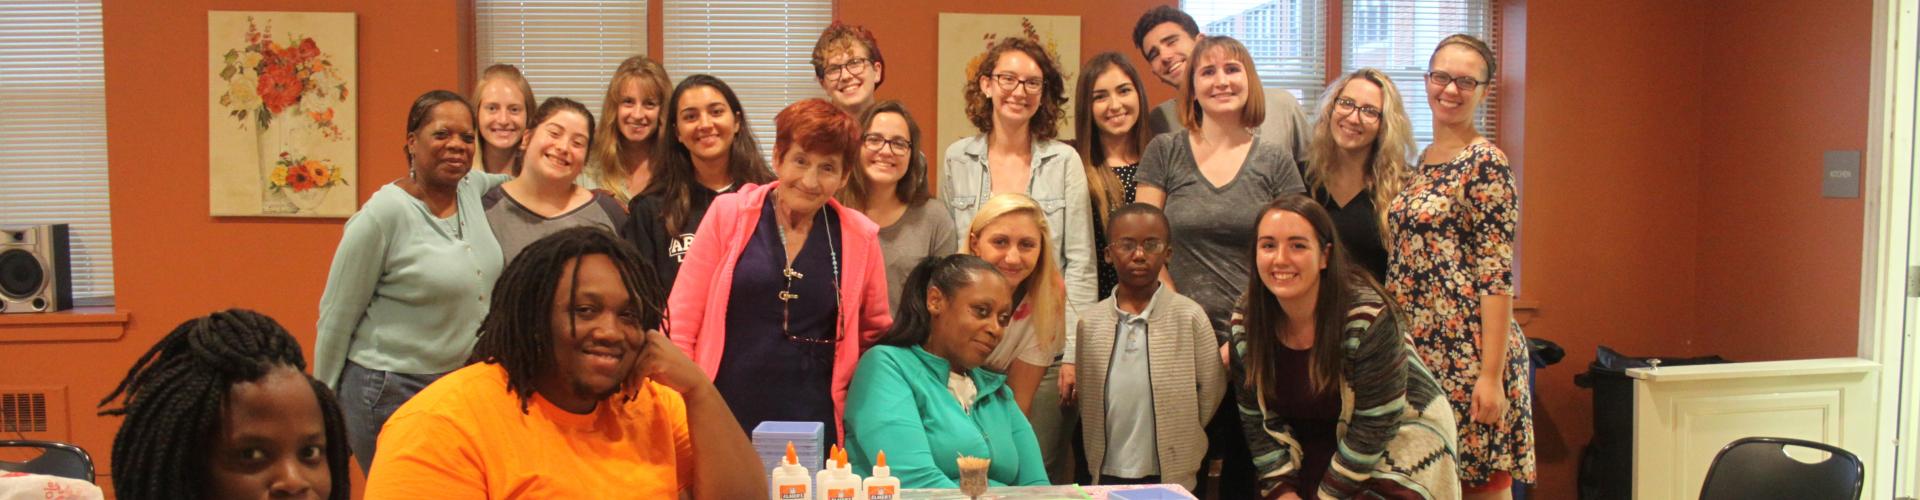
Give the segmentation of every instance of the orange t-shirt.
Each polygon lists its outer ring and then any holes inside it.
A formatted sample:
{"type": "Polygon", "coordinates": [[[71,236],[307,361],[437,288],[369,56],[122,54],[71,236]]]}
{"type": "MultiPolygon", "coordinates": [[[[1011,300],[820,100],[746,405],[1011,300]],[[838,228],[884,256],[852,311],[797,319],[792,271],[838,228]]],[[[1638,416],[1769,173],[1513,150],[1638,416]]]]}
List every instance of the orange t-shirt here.
{"type": "Polygon", "coordinates": [[[518,397],[506,390],[506,372],[501,366],[482,363],[459,369],[434,382],[398,409],[381,431],[366,490],[367,498],[584,498],[614,496],[626,498],[672,498],[693,482],[693,452],[684,403],[678,392],[648,381],[629,401],[619,394],[601,403],[591,414],[581,415],[562,410],[536,393],[522,414],[518,397]]]}

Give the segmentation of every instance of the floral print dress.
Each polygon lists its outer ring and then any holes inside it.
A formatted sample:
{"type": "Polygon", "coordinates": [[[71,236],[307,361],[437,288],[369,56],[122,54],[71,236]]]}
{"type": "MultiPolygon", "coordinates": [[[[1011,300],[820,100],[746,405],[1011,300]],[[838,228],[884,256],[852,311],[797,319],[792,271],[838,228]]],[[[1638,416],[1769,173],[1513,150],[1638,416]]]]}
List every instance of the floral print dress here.
{"type": "Polygon", "coordinates": [[[1485,484],[1495,472],[1507,471],[1515,481],[1533,482],[1535,473],[1531,396],[1527,386],[1529,356],[1518,324],[1510,324],[1504,380],[1510,407],[1497,425],[1472,422],[1469,412],[1473,388],[1481,366],[1479,340],[1482,330],[1479,296],[1512,295],[1512,246],[1518,221],[1517,193],[1511,169],[1503,152],[1488,142],[1470,145],[1445,164],[1422,165],[1391,204],[1388,220],[1395,233],[1386,284],[1405,314],[1410,335],[1421,360],[1433,371],[1455,412],[1458,431],[1460,479],[1467,484],[1485,484]]]}

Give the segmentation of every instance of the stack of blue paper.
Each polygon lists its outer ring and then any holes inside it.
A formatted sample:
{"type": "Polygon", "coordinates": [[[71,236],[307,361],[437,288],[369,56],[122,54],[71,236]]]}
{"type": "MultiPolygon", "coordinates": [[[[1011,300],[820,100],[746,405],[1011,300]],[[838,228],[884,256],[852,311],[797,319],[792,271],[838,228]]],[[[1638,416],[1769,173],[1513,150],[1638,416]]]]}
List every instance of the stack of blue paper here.
{"type": "Polygon", "coordinates": [[[793,444],[799,464],[810,471],[817,471],[821,469],[825,452],[824,424],[820,422],[796,422],[764,421],[752,431],[752,440],[755,448],[763,463],[765,473],[769,473],[784,460],[786,449],[789,442],[793,444]]]}

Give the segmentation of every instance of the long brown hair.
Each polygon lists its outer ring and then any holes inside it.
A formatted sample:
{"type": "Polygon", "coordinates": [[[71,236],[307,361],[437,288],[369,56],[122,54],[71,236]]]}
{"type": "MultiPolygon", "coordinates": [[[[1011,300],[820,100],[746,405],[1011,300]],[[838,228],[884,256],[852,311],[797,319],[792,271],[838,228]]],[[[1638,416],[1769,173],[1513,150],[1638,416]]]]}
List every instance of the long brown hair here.
{"type": "Polygon", "coordinates": [[[681,81],[673,91],[661,112],[664,118],[658,121],[661,130],[656,140],[652,160],[654,178],[641,196],[660,194],[666,198],[660,209],[667,233],[678,233],[690,222],[697,225],[698,221],[688,221],[691,210],[691,186],[697,182],[689,149],[678,139],[679,114],[676,109],[681,96],[694,87],[710,87],[721,94],[734,114],[737,126],[729,151],[728,174],[736,184],[745,183],[764,184],[775,180],[752,134],[748,119],[735,92],[719,78],[704,74],[695,74],[681,81]]]}
{"type": "Polygon", "coordinates": [[[1310,190],[1324,190],[1334,162],[1338,155],[1338,147],[1331,132],[1335,121],[1335,101],[1352,81],[1368,81],[1380,87],[1382,99],[1378,132],[1363,166],[1365,183],[1371,194],[1376,222],[1383,244],[1392,247],[1392,226],[1386,222],[1387,210],[1411,174],[1411,158],[1415,153],[1412,126],[1399,91],[1387,74],[1373,68],[1361,68],[1334,81],[1322,95],[1315,114],[1314,126],[1307,153],[1307,178],[1310,190]]]}
{"type": "Polygon", "coordinates": [[[624,87],[629,81],[639,81],[642,92],[656,100],[662,111],[656,116],[651,139],[657,142],[664,128],[660,126],[665,120],[666,92],[672,86],[669,74],[659,63],[643,55],[637,55],[624,60],[615,70],[606,91],[599,123],[590,150],[595,158],[587,163],[588,167],[583,174],[611,193],[617,200],[624,203],[637,194],[628,190],[625,183],[632,173],[621,160],[625,148],[629,147],[617,123],[624,87]]]}
{"type": "MultiPolygon", "coordinates": [[[[1328,212],[1311,198],[1301,194],[1287,194],[1270,202],[1252,222],[1256,226],[1270,214],[1283,211],[1300,215],[1312,225],[1320,249],[1327,254],[1327,265],[1320,272],[1313,322],[1314,337],[1310,363],[1311,385],[1316,393],[1325,394],[1338,388],[1338,382],[1344,370],[1347,310],[1370,289],[1376,297],[1387,297],[1386,291],[1353,261],[1341,243],[1328,212]]],[[[1248,382],[1258,382],[1265,387],[1278,387],[1278,370],[1273,365],[1280,349],[1283,329],[1290,319],[1260,277],[1261,272],[1257,269],[1249,277],[1249,282],[1242,300],[1243,320],[1247,349],[1248,382]]],[[[1383,300],[1382,317],[1396,314],[1392,300],[1383,300]]],[[[1250,258],[1257,258],[1260,243],[1257,237],[1251,246],[1250,258]]]]}
{"type": "Polygon", "coordinates": [[[1095,211],[1103,218],[1122,203],[1122,184],[1112,169],[1106,167],[1106,153],[1092,108],[1092,90],[1096,80],[1110,70],[1117,68],[1129,79],[1135,90],[1137,115],[1133,127],[1125,134],[1131,138],[1134,154],[1138,155],[1152,137],[1144,115],[1151,110],[1140,75],[1124,56],[1116,52],[1105,52],[1096,55],[1083,66],[1079,76],[1074,105],[1076,139],[1075,146],[1083,163],[1095,211]]]}

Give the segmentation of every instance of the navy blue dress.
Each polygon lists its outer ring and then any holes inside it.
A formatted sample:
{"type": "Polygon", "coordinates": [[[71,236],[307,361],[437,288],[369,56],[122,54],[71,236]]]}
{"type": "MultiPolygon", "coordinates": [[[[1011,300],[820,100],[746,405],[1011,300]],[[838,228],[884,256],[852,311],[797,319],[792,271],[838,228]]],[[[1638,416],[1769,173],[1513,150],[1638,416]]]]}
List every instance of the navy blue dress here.
{"type": "Polygon", "coordinates": [[[775,215],[774,197],[768,196],[756,226],[735,267],[726,319],[727,329],[722,358],[714,383],[741,425],[749,433],[763,421],[823,422],[828,443],[834,442],[837,435],[831,389],[836,319],[838,315],[837,290],[833,256],[841,254],[838,217],[830,207],[822,206],[792,267],[802,276],[792,281],[790,292],[798,296],[783,304],[779,293],[790,289],[784,274],[786,257],[775,215]],[[785,333],[782,328],[783,305],[788,315],[785,333]]]}

